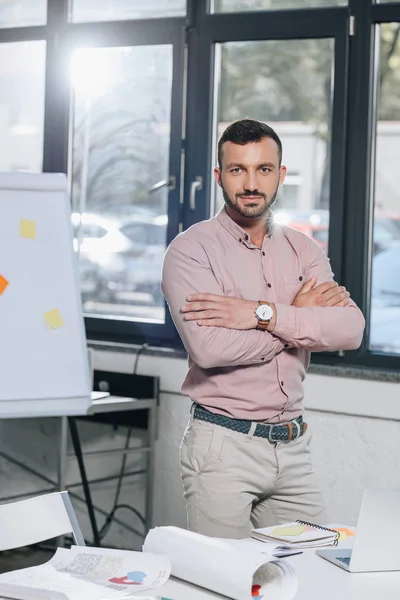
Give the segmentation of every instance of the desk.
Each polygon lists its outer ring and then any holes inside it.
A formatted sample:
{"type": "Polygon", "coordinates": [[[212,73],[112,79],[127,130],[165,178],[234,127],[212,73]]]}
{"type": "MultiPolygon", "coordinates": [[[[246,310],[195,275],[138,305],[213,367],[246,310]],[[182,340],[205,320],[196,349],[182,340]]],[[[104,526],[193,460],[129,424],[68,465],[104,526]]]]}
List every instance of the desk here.
{"type": "MultiPolygon", "coordinates": [[[[285,559],[294,567],[299,581],[299,588],[294,600],[400,600],[400,572],[376,573],[367,573],[363,574],[349,573],[316,555],[314,550],[310,549],[305,551],[300,555],[291,556],[285,559]]],[[[207,591],[177,579],[171,578],[162,589],[156,592],[174,600],[223,600],[223,596],[207,591]]],[[[156,595],[155,590],[150,590],[147,595],[156,595]]],[[[147,594],[137,594],[138,598],[147,594]]],[[[342,543],[343,548],[350,546],[342,543]]]]}
{"type": "MultiPolygon", "coordinates": [[[[90,484],[95,482],[87,477],[84,457],[108,455],[123,456],[135,453],[143,453],[147,456],[145,468],[139,472],[146,472],[146,503],[144,517],[139,515],[144,527],[143,536],[152,526],[152,514],[154,467],[154,448],[157,435],[157,415],[159,403],[159,377],[100,372],[95,371],[95,382],[110,383],[110,388],[114,394],[100,394],[96,392],[92,393],[93,400],[86,413],[78,416],[64,416],[60,418],[60,432],[58,474],[57,481],[29,466],[28,461],[23,462],[5,452],[1,452],[1,457],[15,464],[51,486],[32,494],[22,493],[1,499],[5,501],[11,501],[33,495],[68,490],[71,497],[85,503],[87,507],[95,546],[100,546],[99,532],[95,513],[97,512],[106,517],[108,513],[99,507],[93,507],[90,484]],[[83,452],[77,423],[81,419],[113,425],[138,427],[147,431],[146,440],[143,446],[107,449],[94,452],[83,452]],[[67,485],[66,476],[68,461],[72,459],[78,461],[80,481],[67,485]],[[74,452],[68,452],[68,428],[69,428],[74,452]],[[72,490],[83,486],[83,496],[72,490]],[[126,392],[132,392],[137,397],[125,397],[126,392]]],[[[115,517],[115,521],[124,527],[125,523],[115,517]]],[[[140,474],[137,472],[126,475],[140,474]]]]}
{"type": "Polygon", "coordinates": [[[93,534],[93,542],[95,546],[101,546],[101,541],[90,488],[90,481],[87,476],[84,457],[115,455],[125,457],[132,454],[143,453],[147,454],[146,477],[146,500],[145,515],[143,520],[146,533],[152,526],[152,515],[154,476],[154,447],[156,438],[158,398],[156,393],[152,398],[128,398],[109,395],[98,399],[94,399],[84,416],[74,417],[61,417],[61,425],[58,480],[58,487],[59,491],[69,490],[66,484],[66,470],[69,459],[77,459],[86,504],[93,534]],[[147,424],[147,444],[137,447],[126,447],[122,449],[109,449],[90,452],[83,452],[78,429],[77,422],[80,419],[99,421],[102,415],[107,415],[107,419],[124,426],[136,425],[131,414],[136,411],[146,411],[148,415],[147,424]],[[70,431],[74,452],[68,453],[68,426],[70,431]]]}
{"type": "MultiPolygon", "coordinates": [[[[285,559],[294,567],[299,581],[299,588],[294,600],[400,600],[400,572],[376,573],[359,574],[355,573],[349,573],[321,558],[316,555],[314,549],[304,550],[302,555],[291,556],[285,559]]],[[[135,594],[137,598],[160,595],[175,600],[224,600],[225,597],[208,591],[175,578],[171,577],[163,588],[135,594]]],[[[341,544],[343,548],[350,547],[346,542],[341,544]]]]}

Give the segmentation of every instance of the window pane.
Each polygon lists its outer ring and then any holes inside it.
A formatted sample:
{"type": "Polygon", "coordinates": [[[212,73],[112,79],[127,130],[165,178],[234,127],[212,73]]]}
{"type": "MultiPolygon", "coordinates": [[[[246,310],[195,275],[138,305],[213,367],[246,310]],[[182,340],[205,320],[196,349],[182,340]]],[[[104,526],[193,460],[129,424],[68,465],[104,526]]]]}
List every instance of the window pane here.
{"type": "Polygon", "coordinates": [[[301,9],[306,8],[318,8],[330,6],[344,5],[348,5],[348,0],[215,0],[212,4],[212,12],[218,13],[223,12],[247,12],[271,10],[301,9]]]}
{"type": "Polygon", "coordinates": [[[71,0],[71,22],[104,21],[139,19],[147,19],[154,18],[184,16],[186,13],[186,0],[116,0],[99,3],[98,0],[71,0]]]}
{"type": "Polygon", "coordinates": [[[159,322],[164,321],[164,305],[160,289],[161,267],[166,244],[168,188],[155,184],[168,180],[172,75],[172,45],[90,49],[79,50],[73,57],[71,73],[75,90],[72,169],[72,187],[73,221],[75,229],[75,248],[80,249],[79,258],[84,313],[117,316],[129,319],[148,319],[159,322]]]}
{"type": "MultiPolygon", "coordinates": [[[[287,224],[300,230],[313,238],[326,252],[328,247],[331,125],[331,106],[334,44],[332,40],[320,39],[297,40],[250,42],[231,42],[220,45],[217,55],[217,68],[220,72],[218,112],[217,117],[217,136],[219,137],[230,122],[247,117],[254,118],[267,123],[274,128],[282,140],[283,148],[283,162],[288,168],[285,182],[279,190],[277,201],[273,210],[276,222],[287,224]]],[[[223,205],[223,198],[219,187],[215,186],[215,212],[223,205]]]]}
{"type": "Polygon", "coordinates": [[[398,166],[398,158],[400,150],[400,97],[398,93],[400,82],[400,23],[387,23],[380,26],[380,67],[378,75],[378,113],[376,149],[374,215],[372,262],[371,311],[370,346],[371,350],[400,354],[400,172],[398,166]]]}
{"type": "Polygon", "coordinates": [[[43,147],[44,112],[45,80],[45,63],[46,43],[42,41],[25,42],[0,44],[0,170],[5,171],[25,170],[37,172],[42,171],[43,147]]]}
{"type": "Polygon", "coordinates": [[[0,27],[5,28],[42,25],[46,24],[47,18],[47,0],[2,0],[0,3],[0,27]]]}

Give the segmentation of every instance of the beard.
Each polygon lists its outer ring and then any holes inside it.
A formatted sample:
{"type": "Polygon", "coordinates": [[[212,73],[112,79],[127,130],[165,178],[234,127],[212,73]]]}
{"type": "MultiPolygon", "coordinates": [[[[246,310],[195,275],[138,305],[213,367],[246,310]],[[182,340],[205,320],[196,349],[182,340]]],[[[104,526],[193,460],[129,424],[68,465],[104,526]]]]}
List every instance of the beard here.
{"type": "Polygon", "coordinates": [[[221,187],[224,200],[227,205],[243,217],[250,218],[258,218],[266,215],[275,202],[277,197],[279,186],[279,182],[273,194],[269,198],[267,195],[256,190],[248,190],[245,192],[235,195],[234,200],[229,196],[221,181],[221,187]],[[252,196],[258,196],[263,200],[260,202],[256,202],[253,204],[241,205],[239,202],[241,198],[251,197],[252,196]]]}

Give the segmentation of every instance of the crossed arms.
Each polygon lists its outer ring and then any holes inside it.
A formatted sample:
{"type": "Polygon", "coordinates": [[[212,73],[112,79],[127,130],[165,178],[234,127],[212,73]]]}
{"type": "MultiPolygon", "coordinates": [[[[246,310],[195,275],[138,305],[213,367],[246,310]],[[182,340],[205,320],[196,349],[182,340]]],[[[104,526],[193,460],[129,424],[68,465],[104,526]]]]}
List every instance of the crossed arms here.
{"type": "Polygon", "coordinates": [[[163,267],[162,288],[170,309],[173,320],[188,353],[196,364],[202,368],[231,367],[268,362],[286,348],[301,348],[311,351],[322,351],[349,350],[357,348],[361,343],[365,322],[362,313],[350,299],[346,290],[335,283],[328,259],[316,244],[312,244],[307,273],[307,281],[291,305],[279,303],[274,305],[276,318],[271,325],[271,331],[256,330],[257,322],[254,311],[258,304],[257,300],[247,300],[225,296],[213,273],[205,251],[200,243],[180,237],[168,248],[163,267]]]}

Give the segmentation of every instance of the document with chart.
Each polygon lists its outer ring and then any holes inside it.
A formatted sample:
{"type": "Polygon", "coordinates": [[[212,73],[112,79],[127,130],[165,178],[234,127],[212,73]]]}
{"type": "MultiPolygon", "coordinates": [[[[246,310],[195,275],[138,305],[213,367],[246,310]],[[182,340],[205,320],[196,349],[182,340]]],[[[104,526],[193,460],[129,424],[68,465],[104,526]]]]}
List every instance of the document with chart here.
{"type": "Polygon", "coordinates": [[[69,549],[59,548],[51,560],[43,565],[0,574],[0,595],[15,600],[100,600],[127,599],[135,597],[137,592],[161,587],[168,580],[170,573],[170,561],[166,556],[137,552],[111,549],[73,546],[69,549]]]}

